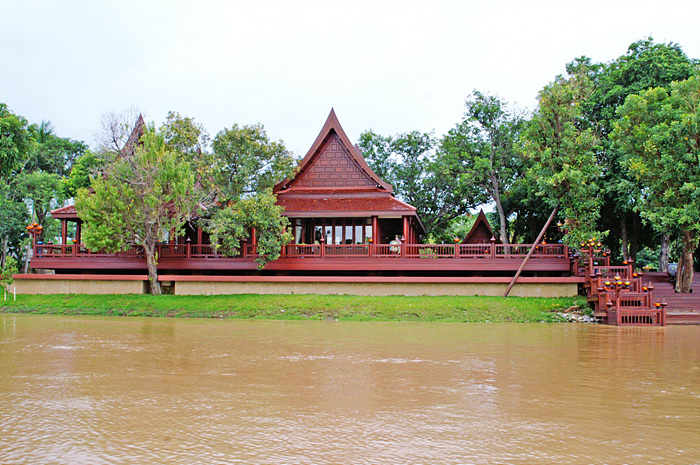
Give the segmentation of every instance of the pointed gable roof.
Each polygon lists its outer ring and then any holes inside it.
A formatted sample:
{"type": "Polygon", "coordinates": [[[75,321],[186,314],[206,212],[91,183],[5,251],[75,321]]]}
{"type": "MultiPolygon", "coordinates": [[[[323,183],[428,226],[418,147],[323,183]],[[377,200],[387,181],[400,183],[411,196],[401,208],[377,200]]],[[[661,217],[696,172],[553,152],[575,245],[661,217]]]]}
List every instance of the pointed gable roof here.
{"type": "Polygon", "coordinates": [[[482,209],[481,209],[478,214],[477,218],[470,231],[462,242],[462,244],[467,244],[488,243],[494,236],[493,231],[482,209]]]}
{"type": "Polygon", "coordinates": [[[332,109],[322,129],[306,155],[299,164],[298,170],[294,178],[285,180],[275,186],[274,192],[279,194],[306,191],[360,191],[393,194],[393,189],[391,185],[383,181],[367,164],[363,157],[359,148],[350,141],[342,127],[333,109],[332,109]]]}
{"type": "Polygon", "coordinates": [[[143,114],[139,114],[137,121],[135,123],[131,133],[120,152],[120,156],[129,157],[134,154],[135,149],[138,142],[142,135],[143,135],[146,124],[142,115],[143,114]]]}

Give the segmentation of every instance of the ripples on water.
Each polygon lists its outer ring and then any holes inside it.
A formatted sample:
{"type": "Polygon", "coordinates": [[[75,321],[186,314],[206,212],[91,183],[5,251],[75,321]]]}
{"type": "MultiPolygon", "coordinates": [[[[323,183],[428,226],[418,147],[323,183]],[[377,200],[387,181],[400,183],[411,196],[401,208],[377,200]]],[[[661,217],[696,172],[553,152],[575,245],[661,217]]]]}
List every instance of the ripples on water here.
{"type": "Polygon", "coordinates": [[[503,325],[387,323],[268,322],[85,318],[0,315],[0,464],[502,464],[569,463],[700,464],[700,327],[626,328],[574,325],[503,325]]]}

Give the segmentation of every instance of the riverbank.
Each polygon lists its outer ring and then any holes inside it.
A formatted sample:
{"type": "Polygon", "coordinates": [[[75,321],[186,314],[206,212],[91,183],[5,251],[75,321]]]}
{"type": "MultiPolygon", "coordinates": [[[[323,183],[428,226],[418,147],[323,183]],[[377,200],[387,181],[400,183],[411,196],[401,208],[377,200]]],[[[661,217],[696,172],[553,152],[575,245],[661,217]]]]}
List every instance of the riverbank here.
{"type": "Polygon", "coordinates": [[[165,317],[188,318],[291,319],[379,321],[472,322],[557,322],[567,321],[558,314],[576,307],[588,309],[585,298],[579,297],[555,298],[536,298],[468,296],[423,296],[419,297],[399,296],[276,295],[255,295],[251,294],[206,296],[94,295],[77,295],[18,295],[15,302],[9,294],[8,300],[0,303],[0,313],[165,317]]]}

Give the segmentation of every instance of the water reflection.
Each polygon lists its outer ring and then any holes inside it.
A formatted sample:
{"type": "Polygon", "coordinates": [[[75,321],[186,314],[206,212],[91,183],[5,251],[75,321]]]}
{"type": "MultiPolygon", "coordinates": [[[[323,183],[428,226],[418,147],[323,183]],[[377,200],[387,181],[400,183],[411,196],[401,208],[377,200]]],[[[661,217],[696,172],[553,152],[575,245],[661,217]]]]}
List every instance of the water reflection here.
{"type": "Polygon", "coordinates": [[[454,324],[291,322],[82,318],[0,315],[0,463],[88,463],[239,463],[244,464],[368,463],[520,464],[543,463],[700,463],[700,327],[627,328],[575,325],[498,325],[454,324]]]}

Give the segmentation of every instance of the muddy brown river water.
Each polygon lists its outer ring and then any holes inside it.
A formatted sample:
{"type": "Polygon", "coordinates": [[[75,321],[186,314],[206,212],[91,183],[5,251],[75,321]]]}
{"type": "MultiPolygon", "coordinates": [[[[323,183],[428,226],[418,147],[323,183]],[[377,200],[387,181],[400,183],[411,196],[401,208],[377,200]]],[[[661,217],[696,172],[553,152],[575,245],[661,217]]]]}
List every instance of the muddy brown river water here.
{"type": "Polygon", "coordinates": [[[0,315],[0,464],[683,464],[700,465],[700,327],[622,328],[589,325],[243,321],[110,318],[0,315]]]}

